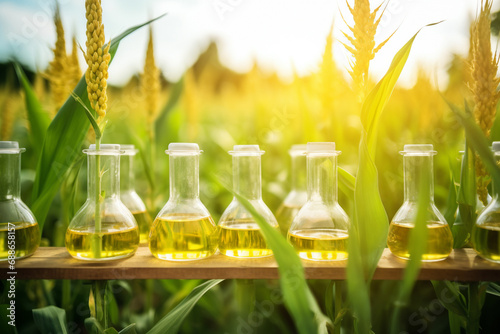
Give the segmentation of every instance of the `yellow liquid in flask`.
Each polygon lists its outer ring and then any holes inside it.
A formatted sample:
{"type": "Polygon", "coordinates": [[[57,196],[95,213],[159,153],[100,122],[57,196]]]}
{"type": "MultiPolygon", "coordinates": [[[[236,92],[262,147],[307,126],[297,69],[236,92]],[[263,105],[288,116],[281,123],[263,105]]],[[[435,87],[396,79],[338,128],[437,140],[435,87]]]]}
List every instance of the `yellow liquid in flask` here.
{"type": "MultiPolygon", "coordinates": [[[[451,253],[453,245],[453,240],[450,228],[447,224],[436,222],[427,222],[428,236],[427,241],[422,258],[423,261],[437,261],[445,259],[451,253]]],[[[402,222],[392,222],[389,228],[388,239],[387,243],[390,250],[394,255],[405,259],[409,259],[409,242],[410,234],[415,225],[402,222]]]]}
{"type": "Polygon", "coordinates": [[[309,260],[346,260],[348,256],[347,250],[348,234],[346,231],[331,229],[316,229],[312,230],[300,230],[294,231],[288,234],[288,240],[296,248],[299,257],[309,260]]]}
{"type": "Polygon", "coordinates": [[[81,231],[68,228],[65,240],[67,249],[72,256],[79,259],[96,261],[101,260],[109,260],[123,258],[131,255],[137,250],[139,242],[139,231],[138,227],[123,229],[122,224],[114,222],[102,222],[101,233],[94,233],[93,229],[81,231]],[[101,246],[101,251],[99,255],[93,253],[92,246],[97,238],[101,246]]]}
{"type": "Polygon", "coordinates": [[[8,260],[9,250],[9,246],[14,244],[12,242],[9,244],[10,240],[14,240],[15,250],[15,258],[18,259],[32,255],[38,247],[40,242],[40,232],[38,223],[32,224],[30,223],[19,222],[15,223],[0,223],[0,261],[8,260]],[[10,226],[12,230],[12,225],[14,225],[14,233],[8,231],[10,226]],[[9,239],[9,235],[14,236],[9,239]]]}
{"type": "Polygon", "coordinates": [[[209,215],[205,217],[185,215],[173,215],[171,216],[157,218],[154,222],[150,233],[149,246],[151,253],[156,257],[163,260],[180,261],[193,260],[205,258],[212,255],[216,252],[218,237],[217,228],[213,220],[209,215]]]}
{"type": "Polygon", "coordinates": [[[219,248],[221,254],[233,257],[247,258],[272,256],[273,252],[268,246],[259,228],[253,220],[238,220],[232,222],[226,226],[219,226],[220,235],[219,248]]]}
{"type": "Polygon", "coordinates": [[[474,248],[479,255],[484,258],[488,260],[496,262],[500,262],[500,222],[492,222],[490,223],[486,223],[479,225],[474,226],[472,233],[472,237],[474,248]]]}

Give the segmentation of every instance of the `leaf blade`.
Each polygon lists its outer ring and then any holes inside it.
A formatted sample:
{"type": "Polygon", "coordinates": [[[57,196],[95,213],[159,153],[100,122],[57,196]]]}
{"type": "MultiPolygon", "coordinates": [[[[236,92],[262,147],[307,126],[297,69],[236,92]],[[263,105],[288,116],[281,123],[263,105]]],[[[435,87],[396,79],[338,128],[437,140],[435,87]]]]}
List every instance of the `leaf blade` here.
{"type": "Polygon", "coordinates": [[[56,333],[67,334],[68,332],[66,326],[66,314],[65,310],[59,308],[54,306],[47,306],[47,307],[36,309],[32,311],[35,324],[36,324],[38,329],[43,333],[56,333]]]}
{"type": "Polygon", "coordinates": [[[177,333],[183,321],[201,297],[213,287],[223,281],[221,278],[216,280],[211,280],[199,285],[173,309],[156,324],[152,329],[147,332],[147,334],[170,334],[177,333]]]}

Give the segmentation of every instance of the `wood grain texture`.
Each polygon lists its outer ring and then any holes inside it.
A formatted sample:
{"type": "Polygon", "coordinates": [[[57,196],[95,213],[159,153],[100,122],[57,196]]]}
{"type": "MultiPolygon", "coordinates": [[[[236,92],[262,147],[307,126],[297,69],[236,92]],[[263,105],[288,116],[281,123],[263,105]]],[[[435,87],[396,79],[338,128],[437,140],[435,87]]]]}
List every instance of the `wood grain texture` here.
{"type": "MultiPolygon", "coordinates": [[[[212,279],[216,278],[233,279],[278,279],[277,265],[274,258],[248,259],[234,259],[219,254],[203,260],[183,262],[174,262],[158,260],[152,256],[147,247],[140,247],[135,255],[126,259],[102,263],[80,261],[72,258],[63,247],[41,247],[33,256],[16,261],[16,279],[84,279],[88,280],[111,279],[212,279]]],[[[471,249],[453,250],[449,258],[443,261],[430,263],[423,263],[419,276],[419,280],[483,281],[500,281],[500,264],[491,263],[481,258],[471,249]]],[[[346,261],[332,262],[323,262],[303,261],[307,279],[328,279],[341,280],[345,279],[345,271],[346,261]]],[[[407,262],[394,256],[386,248],[374,276],[374,280],[396,280],[401,279],[407,262]]],[[[0,265],[0,278],[4,279],[10,277],[7,263],[3,261],[0,265]]]]}

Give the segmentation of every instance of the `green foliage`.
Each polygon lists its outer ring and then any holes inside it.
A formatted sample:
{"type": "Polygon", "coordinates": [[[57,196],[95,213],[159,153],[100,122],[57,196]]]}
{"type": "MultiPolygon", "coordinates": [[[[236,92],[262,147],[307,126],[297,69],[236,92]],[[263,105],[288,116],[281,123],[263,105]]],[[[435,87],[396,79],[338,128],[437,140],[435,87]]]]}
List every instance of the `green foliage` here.
{"type": "MultiPolygon", "coordinates": [[[[84,139],[90,124],[83,106],[70,96],[64,104],[48,127],[37,168],[35,181],[32,194],[32,198],[33,204],[31,208],[37,219],[40,226],[40,231],[43,230],[44,222],[53,199],[57,193],[69,169],[80,154],[80,150],[84,139]]],[[[154,21],[155,20],[151,20],[140,25],[130,28],[115,38],[111,40],[110,54],[113,60],[121,40],[134,31],[154,21]]],[[[80,98],[84,105],[90,110],[89,100],[88,100],[85,77],[83,76],[73,93],[80,98]]]]}
{"type": "Polygon", "coordinates": [[[47,129],[49,127],[50,119],[47,112],[43,108],[28,80],[24,72],[18,63],[14,63],[14,67],[18,77],[25,92],[25,101],[28,118],[30,125],[29,137],[32,145],[38,154],[40,153],[47,129]]]}
{"type": "Polygon", "coordinates": [[[60,308],[53,306],[48,306],[43,308],[33,310],[33,317],[38,329],[43,333],[55,333],[66,334],[68,333],[66,325],[66,314],[64,310],[60,308]]]}
{"type": "MultiPolygon", "coordinates": [[[[464,228],[469,235],[476,218],[476,202],[474,158],[474,152],[478,155],[492,178],[494,188],[500,189],[500,170],[489,147],[489,142],[475,121],[471,111],[466,103],[463,111],[455,105],[448,101],[446,102],[464,128],[466,136],[466,152],[462,163],[461,178],[458,199],[460,213],[460,217],[464,224],[464,228]]],[[[454,333],[459,333],[459,324],[464,327],[467,333],[479,333],[480,329],[479,323],[481,315],[481,311],[487,291],[491,290],[491,286],[487,283],[474,282],[467,285],[467,300],[460,291],[457,283],[447,282],[432,282],[440,300],[450,313],[454,313],[450,317],[450,327],[454,333]],[[451,303],[439,297],[446,288],[454,297],[451,303]]],[[[463,244],[463,240],[459,239],[454,246],[459,247],[463,244]]]]}
{"type": "Polygon", "coordinates": [[[165,106],[163,107],[155,121],[155,125],[157,136],[157,142],[162,143],[160,142],[165,142],[165,136],[166,132],[165,130],[168,119],[167,118],[168,115],[177,104],[182,95],[184,84],[184,80],[183,78],[174,84],[170,93],[169,98],[165,106]]]}
{"type": "MultiPolygon", "coordinates": [[[[450,172],[450,185],[449,187],[445,210],[443,213],[443,215],[445,218],[451,229],[452,227],[453,229],[454,222],[456,217],[455,216],[458,208],[457,195],[457,191],[454,177],[453,172],[450,172]]],[[[450,166],[451,168],[451,163],[450,166]]]]}
{"type": "Polygon", "coordinates": [[[396,54],[387,73],[369,94],[363,104],[361,116],[362,126],[362,133],[359,148],[359,162],[355,187],[355,211],[349,236],[349,257],[347,271],[349,298],[353,310],[358,320],[358,331],[364,333],[370,332],[371,323],[369,289],[370,282],[386,243],[389,221],[379,193],[378,182],[378,173],[374,162],[377,132],[380,117],[391,95],[398,78],[402,71],[408,57],[417,32],[396,54]]]}
{"type": "Polygon", "coordinates": [[[178,332],[183,321],[201,297],[213,287],[224,280],[211,280],[199,285],[180,303],[157,323],[147,334],[173,334],[178,332]]]}
{"type": "Polygon", "coordinates": [[[354,199],[354,194],[356,178],[351,174],[344,169],[340,167],[338,167],[339,183],[339,187],[342,192],[351,200],[353,201],[354,199]]]}

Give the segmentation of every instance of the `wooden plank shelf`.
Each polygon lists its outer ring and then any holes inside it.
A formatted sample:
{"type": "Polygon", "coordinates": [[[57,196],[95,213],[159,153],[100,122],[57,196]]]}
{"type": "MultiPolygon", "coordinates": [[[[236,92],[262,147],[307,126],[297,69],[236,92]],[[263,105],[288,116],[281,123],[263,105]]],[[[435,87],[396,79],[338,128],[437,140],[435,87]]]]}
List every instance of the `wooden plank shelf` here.
{"type": "MultiPolygon", "coordinates": [[[[102,263],[78,261],[72,258],[63,247],[40,247],[33,256],[25,259],[17,260],[15,265],[16,279],[83,279],[87,280],[116,279],[210,279],[218,278],[231,279],[275,279],[279,277],[276,263],[273,257],[257,259],[236,259],[217,254],[209,258],[197,261],[179,262],[162,261],[153,257],[147,247],[140,247],[134,256],[125,259],[102,263]]],[[[471,249],[462,249],[453,251],[449,258],[443,261],[423,264],[418,279],[423,280],[482,281],[500,281],[500,264],[491,263],[481,258],[471,249]]],[[[306,278],[311,279],[325,279],[342,280],[346,278],[345,273],[346,261],[317,262],[313,261],[303,261],[306,278]]],[[[401,280],[407,262],[392,255],[389,250],[385,249],[374,276],[374,280],[401,280]]],[[[0,278],[4,279],[10,277],[7,263],[3,261],[0,265],[0,278]]]]}

